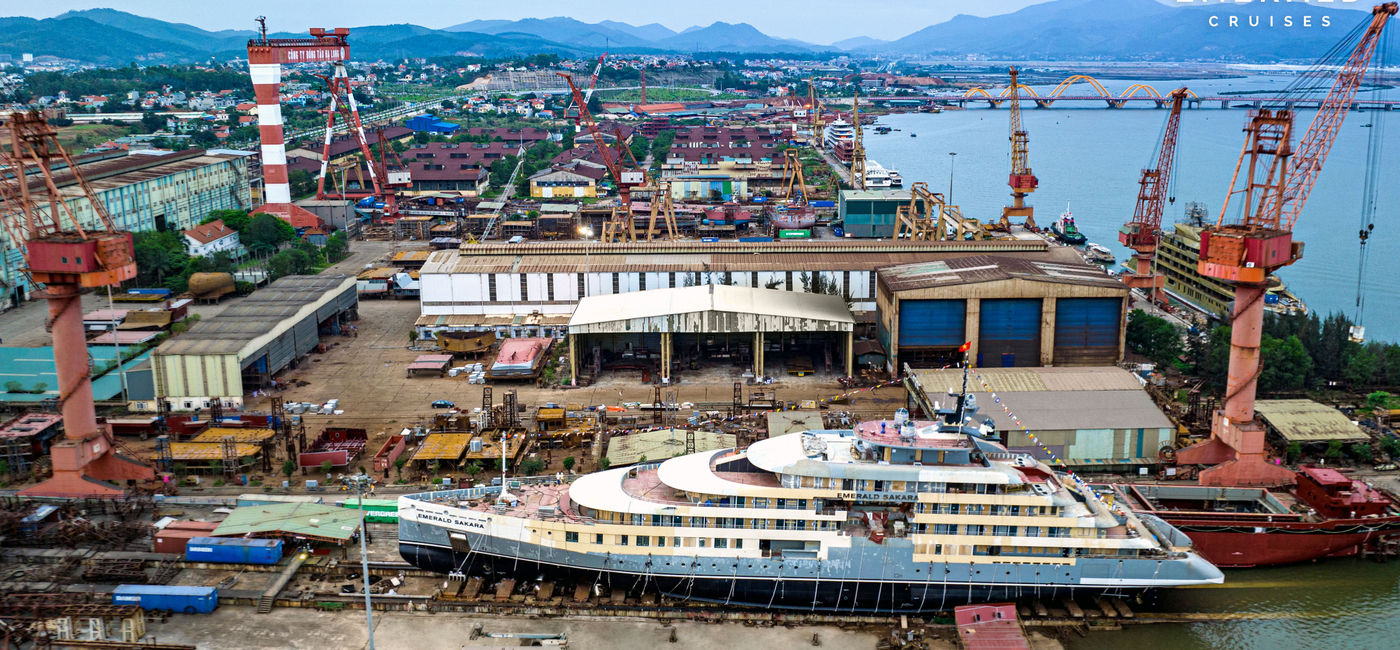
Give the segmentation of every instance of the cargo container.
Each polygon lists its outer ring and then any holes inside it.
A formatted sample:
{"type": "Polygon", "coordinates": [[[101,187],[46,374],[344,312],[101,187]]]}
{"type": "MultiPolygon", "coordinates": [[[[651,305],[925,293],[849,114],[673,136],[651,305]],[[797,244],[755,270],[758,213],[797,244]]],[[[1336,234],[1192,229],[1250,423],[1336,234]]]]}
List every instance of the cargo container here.
{"type": "Polygon", "coordinates": [[[269,565],[275,564],[281,559],[283,551],[283,540],[206,537],[196,537],[188,541],[186,548],[186,561],[224,563],[235,563],[269,565]]]}
{"type": "Polygon", "coordinates": [[[136,605],[146,610],[158,610],[188,613],[210,613],[218,606],[218,589],[213,587],[148,585],[119,585],[113,592],[113,605],[136,605]]]}
{"type": "Polygon", "coordinates": [[[153,552],[184,555],[186,551],[186,547],[189,540],[199,537],[207,537],[218,527],[218,522],[176,521],[154,531],[152,536],[153,540],[152,548],[153,552]]]}
{"type": "MultiPolygon", "coordinates": [[[[398,501],[391,499],[364,499],[363,506],[365,521],[372,523],[398,523],[398,501]]],[[[360,506],[357,499],[348,499],[337,503],[342,507],[351,510],[358,510],[360,506]]]]}
{"type": "Polygon", "coordinates": [[[403,454],[406,449],[406,437],[403,435],[394,435],[387,440],[373,459],[373,471],[387,472],[393,465],[396,460],[403,454]]]}

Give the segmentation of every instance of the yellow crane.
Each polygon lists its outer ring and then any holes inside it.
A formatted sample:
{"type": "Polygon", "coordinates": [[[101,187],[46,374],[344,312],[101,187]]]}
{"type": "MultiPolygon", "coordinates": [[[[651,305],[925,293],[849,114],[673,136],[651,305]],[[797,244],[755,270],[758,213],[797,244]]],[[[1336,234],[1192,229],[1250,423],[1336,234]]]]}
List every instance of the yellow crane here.
{"type": "Polygon", "coordinates": [[[815,77],[809,77],[808,81],[809,85],[809,117],[812,126],[813,140],[813,146],[819,149],[821,148],[824,135],[824,125],[821,112],[821,106],[817,99],[814,82],[815,77]]]}
{"type": "Polygon", "coordinates": [[[1008,185],[1012,188],[1012,205],[1003,208],[999,228],[1010,230],[1010,217],[1023,217],[1028,228],[1034,228],[1033,207],[1025,204],[1025,197],[1038,187],[1038,180],[1028,165],[1028,135],[1021,123],[1018,70],[1010,67],[1011,84],[1009,90],[1010,116],[1011,168],[1008,185]]]}

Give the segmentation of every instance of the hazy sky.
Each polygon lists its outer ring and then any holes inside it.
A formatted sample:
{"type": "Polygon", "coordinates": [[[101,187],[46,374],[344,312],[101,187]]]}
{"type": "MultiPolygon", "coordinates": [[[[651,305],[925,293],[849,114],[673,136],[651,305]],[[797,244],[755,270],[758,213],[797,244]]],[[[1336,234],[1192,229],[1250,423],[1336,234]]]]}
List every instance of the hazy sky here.
{"type": "Polygon", "coordinates": [[[591,23],[609,19],[638,25],[657,22],[678,31],[694,24],[707,25],[716,21],[749,23],[770,35],[824,44],[860,35],[893,40],[961,13],[984,16],[1010,12],[1045,0],[549,0],[337,0],[235,0],[227,3],[204,0],[50,0],[36,3],[9,3],[0,13],[17,13],[38,18],[52,17],[69,10],[108,7],[173,22],[184,22],[209,30],[253,28],[253,17],[267,15],[270,31],[300,31],[312,25],[329,27],[405,23],[440,28],[476,19],[508,19],[568,16],[591,23]]]}

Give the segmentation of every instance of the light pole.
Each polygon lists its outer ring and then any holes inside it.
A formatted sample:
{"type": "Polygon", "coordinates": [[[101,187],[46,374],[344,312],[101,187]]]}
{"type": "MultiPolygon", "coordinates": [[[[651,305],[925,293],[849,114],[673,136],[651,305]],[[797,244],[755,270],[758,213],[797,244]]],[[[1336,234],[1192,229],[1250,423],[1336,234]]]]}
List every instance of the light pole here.
{"type": "Polygon", "coordinates": [[[366,542],[368,532],[366,526],[363,504],[363,494],[365,489],[372,485],[372,478],[361,471],[348,479],[354,484],[357,493],[359,514],[361,523],[360,532],[360,540],[363,588],[367,623],[368,649],[374,650],[374,628],[372,612],[366,542]]]}
{"type": "Polygon", "coordinates": [[[953,203],[952,199],[953,197],[953,174],[954,172],[956,152],[949,152],[950,160],[950,167],[949,186],[947,196],[947,203],[952,206],[953,203]]]}

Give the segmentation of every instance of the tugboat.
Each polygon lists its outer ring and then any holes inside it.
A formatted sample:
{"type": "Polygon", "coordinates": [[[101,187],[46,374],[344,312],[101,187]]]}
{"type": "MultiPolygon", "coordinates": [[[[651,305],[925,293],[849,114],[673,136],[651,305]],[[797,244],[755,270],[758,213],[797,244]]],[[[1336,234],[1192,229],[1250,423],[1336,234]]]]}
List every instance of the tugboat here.
{"type": "Polygon", "coordinates": [[[1068,203],[1066,209],[1060,216],[1059,220],[1051,224],[1050,229],[1055,238],[1059,241],[1068,245],[1077,246],[1085,244],[1087,239],[1077,228],[1068,203]]]}
{"type": "Polygon", "coordinates": [[[891,419],[861,422],[851,429],[814,429],[758,441],[746,447],[685,454],[665,461],[606,470],[565,482],[557,478],[501,480],[504,485],[404,495],[399,500],[399,554],[414,566],[464,579],[566,581],[580,590],[656,592],[673,599],[803,611],[934,612],[957,605],[1031,595],[1046,598],[1138,593],[1163,588],[1223,583],[1223,574],[1190,548],[1187,537],[1157,517],[1137,515],[1102,498],[1077,477],[1059,472],[1028,454],[1012,452],[996,441],[996,428],[965,388],[934,408],[936,421],[914,421],[900,408],[891,419]]]}

